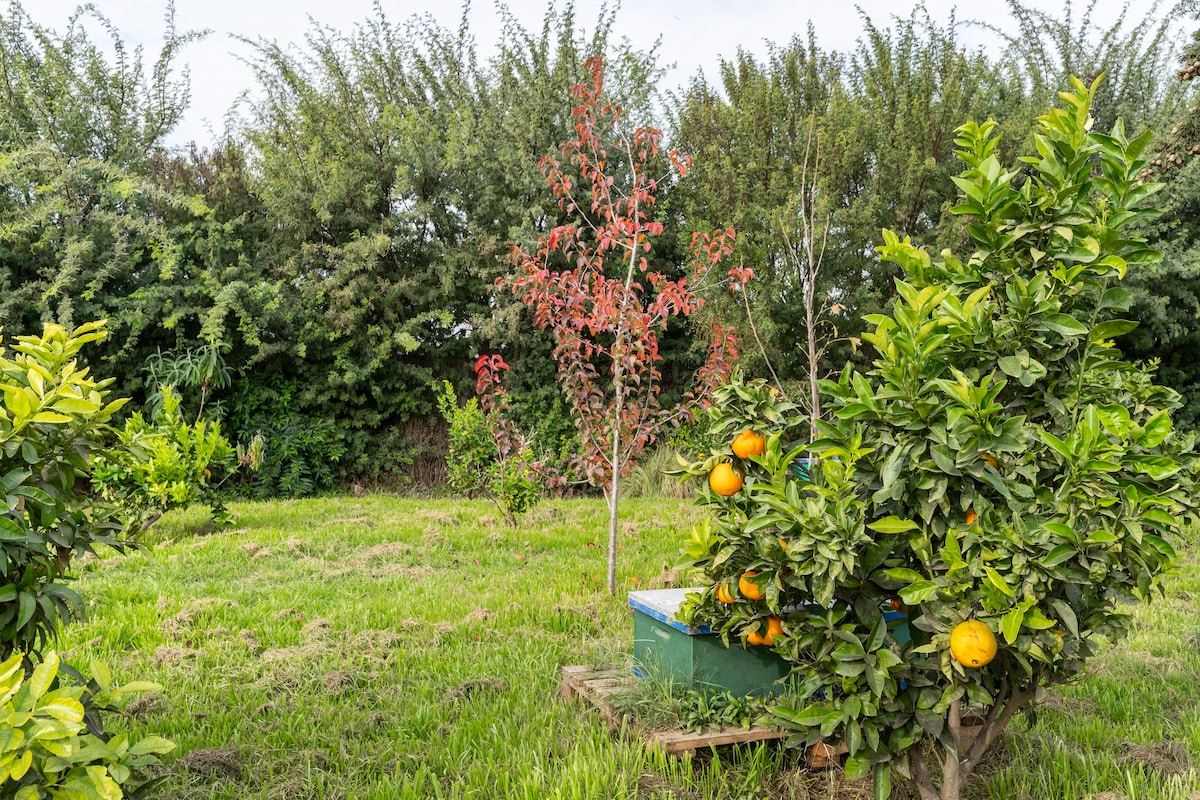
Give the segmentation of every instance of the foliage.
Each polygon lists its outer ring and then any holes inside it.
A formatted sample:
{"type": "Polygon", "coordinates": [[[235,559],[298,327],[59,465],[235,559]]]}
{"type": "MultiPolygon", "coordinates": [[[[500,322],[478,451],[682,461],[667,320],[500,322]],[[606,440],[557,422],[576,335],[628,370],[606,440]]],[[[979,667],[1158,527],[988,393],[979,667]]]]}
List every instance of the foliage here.
{"type": "Polygon", "coordinates": [[[62,35],[34,23],[16,2],[0,20],[0,73],[6,90],[0,98],[0,180],[8,188],[0,202],[0,324],[11,330],[35,330],[50,319],[68,327],[87,320],[107,318],[114,336],[97,347],[93,357],[128,390],[133,371],[121,366],[138,363],[159,343],[172,340],[165,309],[186,292],[190,277],[182,272],[174,228],[164,223],[166,211],[189,218],[206,210],[194,197],[165,190],[150,178],[153,161],[166,136],[182,116],[188,100],[187,77],[176,72],[181,49],[203,34],[175,30],[173,7],[167,6],[163,46],[157,58],[148,65],[140,50],[131,51],[94,5],[84,5],[71,17],[62,35]],[[101,30],[110,40],[97,42],[89,37],[88,28],[101,30]]]}
{"type": "Polygon", "coordinates": [[[264,99],[255,105],[246,134],[258,160],[253,187],[265,210],[268,236],[261,251],[264,281],[277,289],[278,299],[261,320],[256,374],[281,375],[298,381],[294,399],[299,417],[334,420],[342,454],[335,476],[397,482],[413,472],[422,445],[399,431],[436,415],[433,387],[468,372],[473,352],[501,352],[517,367],[523,358],[549,360],[546,346],[523,340],[518,302],[490,291],[506,264],[497,256],[502,242],[525,239],[557,215],[543,191],[536,163],[570,132],[571,87],[577,80],[584,52],[612,52],[623,76],[623,92],[635,102],[649,91],[651,57],[608,42],[612,13],[602,12],[593,34],[585,39],[570,8],[560,13],[550,4],[541,36],[531,35],[508,14],[492,62],[483,64],[466,29],[446,29],[425,16],[397,25],[380,10],[347,33],[314,25],[303,49],[256,41],[254,65],[264,99]]]}
{"type": "Polygon", "coordinates": [[[111,507],[97,501],[85,490],[93,456],[106,445],[110,435],[109,420],[126,400],[108,401],[110,380],[95,381],[79,363],[80,350],[87,344],[100,341],[107,335],[102,322],[90,322],[71,331],[48,323],[41,336],[18,336],[9,355],[0,349],[0,389],[3,393],[3,407],[0,411],[0,476],[5,502],[0,518],[0,545],[4,550],[0,569],[0,657],[7,658],[13,651],[37,652],[57,630],[59,623],[84,614],[83,600],[62,582],[75,553],[91,552],[97,543],[123,550],[129,543],[119,538],[122,528],[111,507]]]}
{"type": "Polygon", "coordinates": [[[801,689],[773,711],[798,744],[838,738],[849,748],[848,777],[874,774],[877,797],[887,797],[893,772],[913,779],[923,800],[955,798],[1006,724],[1046,686],[1074,679],[1103,640],[1116,640],[1128,631],[1130,617],[1120,604],[1150,599],[1176,556],[1172,541],[1193,513],[1194,440],[1174,433],[1169,415],[1179,397],[1122,357],[1111,341],[1136,325],[1113,316],[1128,310],[1133,296],[1117,284],[1127,271],[1156,262],[1160,255],[1120,229],[1155,215],[1146,203],[1158,186],[1139,181],[1150,133],[1129,140],[1119,120],[1109,135],[1090,132],[1094,89],[1074,80],[1060,107],[1039,118],[1037,155],[1023,159],[1024,171],[1000,167],[995,123],[962,125],[958,131],[961,201],[953,212],[967,216],[974,250],[965,262],[945,251],[938,260],[886,230],[881,255],[905,271],[891,313],[870,316],[864,337],[878,355],[870,373],[846,369],[838,380],[822,384],[834,419],[817,423],[822,438],[810,444],[764,416],[767,452],[748,463],[744,491],[717,505],[717,530],[697,529],[689,553],[717,585],[753,569],[766,598],[727,605],[717,601],[715,587],[696,598],[689,610],[733,638],[760,630],[768,613],[784,617],[784,632],[774,649],[795,664],[801,689]],[[1000,656],[982,668],[967,669],[949,654],[950,630],[969,618],[984,622],[999,640],[1000,656]],[[796,478],[793,464],[806,449],[819,455],[808,482],[796,478]],[[883,612],[895,603],[906,617],[907,642],[888,623],[883,612]],[[968,747],[962,721],[973,713],[983,718],[979,734],[968,747]],[[926,763],[925,745],[932,745],[941,776],[926,763]]]}
{"type": "Polygon", "coordinates": [[[162,408],[149,422],[140,411],[132,414],[119,434],[117,446],[96,457],[93,469],[93,484],[105,497],[117,503],[124,512],[129,527],[144,532],[169,509],[198,503],[210,506],[213,522],[218,526],[229,526],[233,520],[221,499],[220,488],[239,467],[257,465],[260,445],[251,447],[250,453],[238,453],[222,434],[219,422],[200,419],[188,424],[181,416],[179,395],[169,387],[161,387],[162,408]]]}
{"type": "MultiPolygon", "coordinates": [[[[0,754],[0,792],[17,800],[117,800],[127,795],[122,787],[158,761],[155,755],[170,752],[175,745],[162,737],[147,736],[133,742],[125,733],[103,738],[88,731],[83,701],[89,687],[63,682],[59,674],[59,655],[51,650],[28,676],[23,669],[24,654],[16,652],[0,665],[0,754]]],[[[107,668],[98,662],[91,662],[96,687],[87,702],[102,705],[119,702],[124,694],[157,690],[158,685],[142,681],[115,687],[107,668]]]]}
{"type": "MultiPolygon", "coordinates": [[[[201,418],[208,412],[210,416],[220,418],[220,406],[206,408],[206,402],[213,391],[228,388],[231,383],[231,375],[222,353],[223,348],[211,345],[204,345],[196,348],[186,348],[177,352],[157,352],[148,359],[145,369],[150,386],[156,387],[156,391],[150,394],[146,407],[152,417],[157,417],[163,409],[167,387],[182,392],[193,390],[199,395],[192,417],[201,418]]],[[[185,400],[182,394],[175,399],[177,405],[185,400]]]]}
{"type": "MultiPolygon", "coordinates": [[[[581,441],[580,471],[592,485],[604,486],[610,507],[608,589],[615,594],[615,556],[620,476],[629,470],[635,458],[665,427],[689,414],[687,406],[663,409],[659,404],[660,382],[658,338],[672,316],[688,316],[703,304],[698,284],[730,252],[734,231],[730,228],[693,236],[693,259],[687,273],[675,279],[649,268],[650,241],[663,233],[663,224],[652,217],[659,181],[650,173],[659,163],[660,130],[645,126],[626,132],[622,109],[604,93],[604,61],[597,57],[587,60],[590,82],[574,88],[579,103],[572,112],[579,138],[563,143],[560,158],[545,156],[539,164],[558,203],[571,220],[540,237],[532,252],[513,244],[512,259],[518,273],[506,282],[534,313],[534,324],[554,333],[558,381],[568,401],[581,441]]],[[[673,150],[666,154],[670,172],[685,175],[691,159],[673,150]]],[[[722,349],[710,351],[713,365],[725,364],[722,349]]],[[[748,273],[736,267],[731,274],[744,285],[748,273]]],[[[704,374],[718,380],[721,372],[710,368],[704,374]]]]}
{"type": "Polygon", "coordinates": [[[539,500],[544,476],[544,463],[536,460],[524,437],[519,433],[509,417],[507,396],[500,377],[501,372],[510,368],[499,356],[481,356],[476,363],[476,396],[460,407],[451,383],[444,381],[442,394],[438,396],[438,407],[449,425],[449,447],[446,455],[449,485],[471,497],[482,493],[500,508],[509,524],[516,527],[517,516],[529,511],[539,500]]]}
{"type": "Polygon", "coordinates": [[[1178,425],[1193,429],[1200,421],[1200,328],[1195,324],[1200,315],[1200,157],[1200,50],[1200,28],[1180,56],[1184,67],[1177,72],[1178,80],[1187,87],[1175,90],[1181,97],[1175,113],[1168,116],[1153,145],[1155,151],[1143,178],[1166,183],[1158,201],[1165,213],[1145,227],[1145,234],[1164,255],[1161,268],[1133,276],[1134,312],[1140,328],[1132,333],[1126,350],[1132,357],[1157,360],[1159,379],[1181,393],[1184,404],[1175,417],[1178,425]]]}
{"type": "MultiPolygon", "coordinates": [[[[942,206],[954,190],[953,127],[963,118],[989,116],[1028,127],[1005,98],[1023,97],[981,53],[970,52],[959,40],[954,18],[939,26],[920,8],[910,18],[894,18],[884,27],[864,17],[864,34],[848,57],[822,49],[813,30],[776,45],[762,61],[745,51],[721,62],[716,86],[698,75],[673,103],[673,142],[697,159],[691,175],[672,192],[672,203],[694,218],[727,218],[739,233],[733,257],[755,268],[758,279],[748,287],[747,299],[770,361],[785,384],[808,374],[806,354],[797,344],[807,339],[804,263],[791,257],[804,211],[811,220],[829,220],[822,271],[815,288],[815,305],[839,308],[830,318],[840,338],[858,335],[862,315],[882,309],[890,294],[890,268],[871,257],[871,246],[883,225],[925,244],[947,246],[960,235],[942,206]],[[821,142],[820,164],[814,164],[811,141],[821,142]]],[[[734,318],[742,312],[728,299],[705,312],[719,318],[734,318]]],[[[852,353],[842,345],[830,351],[830,360],[839,364],[852,353]]],[[[751,352],[744,366],[755,375],[767,373],[751,352]]]]}
{"type": "Polygon", "coordinates": [[[336,483],[339,464],[345,454],[345,438],[336,421],[322,415],[302,413],[296,398],[300,390],[295,381],[273,376],[267,379],[241,379],[236,382],[235,391],[227,406],[227,421],[243,438],[262,441],[262,453],[256,470],[239,474],[237,488],[255,498],[306,496],[331,489],[336,483]]]}

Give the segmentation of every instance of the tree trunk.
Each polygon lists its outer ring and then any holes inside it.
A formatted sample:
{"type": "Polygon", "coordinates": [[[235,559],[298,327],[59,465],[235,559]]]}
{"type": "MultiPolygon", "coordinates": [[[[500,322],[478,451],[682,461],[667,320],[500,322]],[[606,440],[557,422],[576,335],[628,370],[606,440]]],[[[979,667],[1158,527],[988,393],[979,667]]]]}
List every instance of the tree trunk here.
{"type": "Polygon", "coordinates": [[[610,595],[615,596],[616,588],[616,562],[618,523],[619,493],[619,470],[615,468],[618,444],[614,435],[614,466],[610,486],[605,494],[608,502],[609,514],[609,526],[607,576],[607,585],[610,595]]]}
{"type": "Polygon", "coordinates": [[[959,800],[963,787],[981,762],[985,753],[1018,711],[1024,707],[1037,693],[1034,687],[1014,687],[1006,677],[971,745],[964,746],[961,702],[951,704],[947,718],[947,726],[956,743],[957,753],[944,750],[937,742],[933,742],[933,750],[941,767],[941,786],[934,784],[921,744],[913,746],[909,751],[908,756],[914,783],[922,800],[959,800]]]}

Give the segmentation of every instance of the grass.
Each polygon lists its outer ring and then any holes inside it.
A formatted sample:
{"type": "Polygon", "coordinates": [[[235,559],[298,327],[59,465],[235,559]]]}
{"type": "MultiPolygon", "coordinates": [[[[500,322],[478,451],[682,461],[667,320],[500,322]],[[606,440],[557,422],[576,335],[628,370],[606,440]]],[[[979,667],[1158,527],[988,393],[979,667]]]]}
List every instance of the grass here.
{"type": "MultiPolygon", "coordinates": [[[[150,553],[88,561],[76,586],[89,602],[90,620],[70,627],[60,644],[71,661],[106,660],[118,680],[154,679],[164,690],[131,706],[125,724],[137,733],[159,733],[178,743],[160,798],[506,798],[736,800],[868,797],[869,787],[806,771],[798,755],[773,744],[732,749],[684,760],[647,753],[634,736],[614,737],[595,715],[557,698],[559,667],[569,664],[627,663],[632,626],[623,591],[661,583],[700,509],[676,500],[634,500],[623,506],[618,599],[604,592],[604,501],[545,502],[511,530],[485,502],[406,500],[369,496],[237,505],[238,528],[206,535],[201,511],[167,517],[152,531],[159,542],[150,553]]],[[[1190,762],[1200,750],[1200,578],[1190,560],[1170,582],[1166,599],[1139,611],[1134,636],[1097,659],[1086,680],[1053,691],[1035,727],[1016,726],[999,744],[971,798],[1098,800],[1197,800],[1200,786],[1190,762]]]]}

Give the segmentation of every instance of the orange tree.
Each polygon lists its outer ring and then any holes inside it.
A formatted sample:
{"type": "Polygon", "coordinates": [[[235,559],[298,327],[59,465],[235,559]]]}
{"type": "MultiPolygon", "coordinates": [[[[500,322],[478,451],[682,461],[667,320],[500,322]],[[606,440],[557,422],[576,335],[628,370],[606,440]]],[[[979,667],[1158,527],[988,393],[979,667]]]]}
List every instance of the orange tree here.
{"type": "MultiPolygon", "coordinates": [[[[716,511],[716,524],[697,527],[687,553],[712,579],[712,587],[692,597],[683,614],[713,624],[727,639],[768,640],[794,666],[795,691],[772,709],[798,745],[838,739],[848,748],[847,775],[874,776],[876,797],[888,797],[893,773],[913,780],[923,800],[955,798],[1003,727],[1046,686],[1076,677],[1101,640],[1117,640],[1130,625],[1121,603],[1149,600],[1175,556],[1171,541],[1192,514],[1193,439],[1174,432],[1169,415],[1179,396],[1153,383],[1145,368],[1125,361],[1112,340],[1134,325],[1119,318],[1132,296],[1118,284],[1128,269],[1154,264],[1159,255],[1122,229],[1153,214],[1145,203],[1157,187],[1139,182],[1148,135],[1129,140],[1119,122],[1109,135],[1090,132],[1092,88],[1076,81],[1060,107],[1040,118],[1035,154],[1008,171],[994,158],[995,125],[969,123],[958,130],[962,199],[953,212],[967,216],[974,251],[963,261],[945,251],[936,259],[885,231],[881,256],[904,270],[890,314],[867,317],[876,359],[866,374],[846,368],[839,379],[822,383],[831,420],[818,421],[819,440],[807,442],[806,422],[757,383],[729,386],[717,399],[715,426],[731,434],[750,426],[767,434],[764,454],[740,461],[745,486],[729,498],[705,495],[716,511]],[[796,461],[807,450],[818,455],[807,481],[796,475],[796,461]],[[884,616],[893,607],[905,615],[903,630],[884,616]]],[[[687,468],[703,475],[725,454],[687,468]]]]}

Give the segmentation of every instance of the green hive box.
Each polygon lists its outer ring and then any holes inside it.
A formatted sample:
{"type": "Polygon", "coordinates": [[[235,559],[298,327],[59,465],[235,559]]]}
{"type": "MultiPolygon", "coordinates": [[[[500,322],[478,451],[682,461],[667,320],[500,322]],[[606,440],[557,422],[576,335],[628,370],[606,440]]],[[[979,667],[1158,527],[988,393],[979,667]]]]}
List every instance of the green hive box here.
{"type": "Polygon", "coordinates": [[[726,648],[719,635],[704,627],[690,627],[674,618],[686,594],[703,590],[695,588],[672,589],[630,592],[628,602],[633,611],[635,674],[639,677],[657,677],[695,688],[710,688],[741,696],[784,692],[786,686],[779,682],[788,675],[791,666],[767,647],[744,648],[736,641],[726,648]]]}

